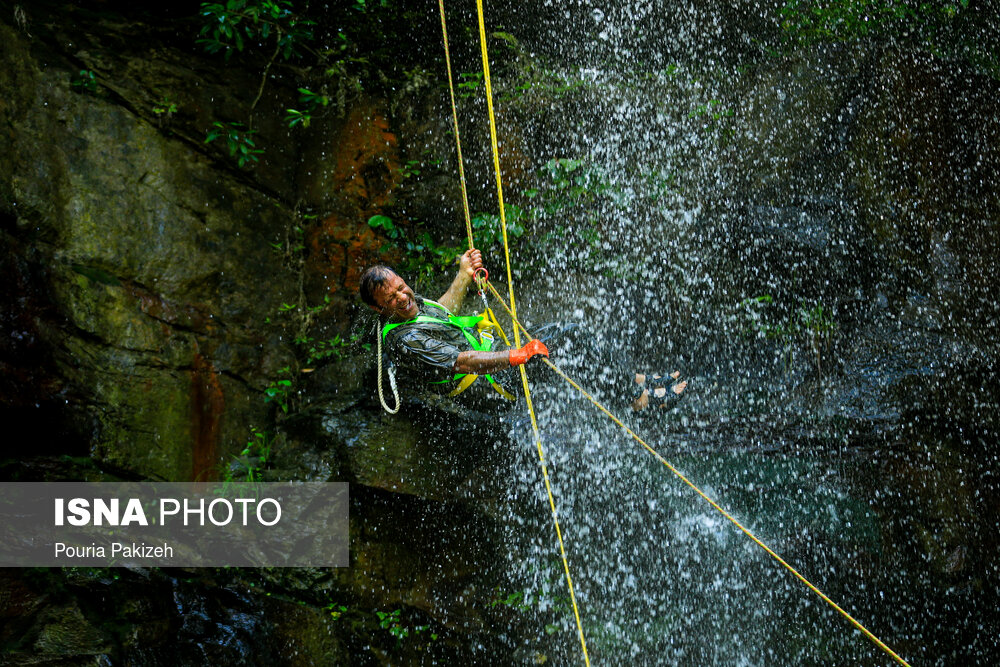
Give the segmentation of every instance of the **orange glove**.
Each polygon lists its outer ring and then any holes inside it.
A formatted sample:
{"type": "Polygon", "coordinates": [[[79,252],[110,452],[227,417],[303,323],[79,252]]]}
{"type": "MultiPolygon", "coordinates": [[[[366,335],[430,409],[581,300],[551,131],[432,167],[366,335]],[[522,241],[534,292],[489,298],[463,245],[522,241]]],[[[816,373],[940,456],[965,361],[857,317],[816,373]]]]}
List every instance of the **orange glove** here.
{"type": "Polygon", "coordinates": [[[513,349],[509,351],[509,362],[512,367],[524,364],[535,355],[542,355],[548,358],[548,350],[544,343],[537,339],[532,339],[519,349],[513,349]]]}

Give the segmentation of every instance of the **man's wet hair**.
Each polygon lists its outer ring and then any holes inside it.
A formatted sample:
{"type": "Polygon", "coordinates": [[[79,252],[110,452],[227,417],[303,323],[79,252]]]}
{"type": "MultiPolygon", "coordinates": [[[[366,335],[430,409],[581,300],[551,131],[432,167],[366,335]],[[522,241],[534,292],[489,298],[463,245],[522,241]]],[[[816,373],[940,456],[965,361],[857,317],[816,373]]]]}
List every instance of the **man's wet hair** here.
{"type": "Polygon", "coordinates": [[[399,275],[391,267],[384,265],[374,265],[365,270],[360,278],[359,293],[363,302],[369,306],[378,307],[374,295],[378,288],[395,275],[399,275]]]}

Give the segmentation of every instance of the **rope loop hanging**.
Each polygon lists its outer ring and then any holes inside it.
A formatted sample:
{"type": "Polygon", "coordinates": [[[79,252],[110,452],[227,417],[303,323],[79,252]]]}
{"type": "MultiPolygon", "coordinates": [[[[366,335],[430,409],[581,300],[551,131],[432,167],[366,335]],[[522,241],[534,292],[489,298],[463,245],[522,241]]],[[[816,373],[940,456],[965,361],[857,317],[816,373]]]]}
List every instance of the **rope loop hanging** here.
{"type": "Polygon", "coordinates": [[[394,414],[398,413],[401,406],[401,402],[397,387],[394,370],[391,362],[387,370],[389,379],[390,387],[396,403],[395,408],[390,408],[384,396],[383,389],[383,364],[382,335],[380,330],[376,330],[377,342],[377,385],[379,398],[382,406],[388,414],[394,414]]]}

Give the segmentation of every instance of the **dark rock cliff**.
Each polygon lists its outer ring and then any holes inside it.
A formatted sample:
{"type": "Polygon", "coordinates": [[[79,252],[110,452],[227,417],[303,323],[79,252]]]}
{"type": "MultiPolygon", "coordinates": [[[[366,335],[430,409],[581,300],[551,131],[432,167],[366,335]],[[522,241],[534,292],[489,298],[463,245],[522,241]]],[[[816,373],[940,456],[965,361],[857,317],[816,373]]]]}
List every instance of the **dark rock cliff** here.
{"type": "MultiPolygon", "coordinates": [[[[363,93],[334,87],[332,108],[305,128],[290,129],[282,117],[296,103],[302,72],[294,63],[268,64],[266,56],[250,52],[229,62],[197,46],[197,3],[184,8],[96,2],[79,4],[2,5],[0,32],[0,271],[7,286],[0,297],[0,411],[5,427],[4,478],[24,481],[86,479],[214,480],[226,476],[255,427],[277,435],[266,479],[352,482],[352,568],[291,574],[146,572],[4,575],[3,642],[20,658],[88,663],[99,653],[145,664],[201,664],[209,658],[227,664],[261,664],[267,656],[294,664],[326,664],[393,651],[396,642],[371,611],[401,608],[409,625],[430,621],[443,637],[430,654],[461,656],[469,650],[446,638],[451,627],[476,634],[483,622],[469,604],[490,593],[476,588],[489,576],[490,522],[467,500],[469,480],[491,457],[448,456],[448,445],[422,435],[405,419],[385,419],[373,402],[372,354],[347,345],[357,316],[354,296],[360,272],[368,262],[399,258],[367,224],[369,216],[387,211],[454,220],[455,178],[438,176],[426,187],[399,188],[406,145],[444,121],[422,115],[440,104],[442,89],[417,80],[391,98],[392,83],[363,93]],[[214,122],[248,121],[265,153],[242,169],[222,145],[204,141],[214,122]],[[332,340],[339,335],[337,352],[306,368],[296,338],[332,340]],[[277,379],[294,380],[292,419],[265,392],[277,379]],[[251,597],[255,584],[274,598],[251,597]]],[[[422,141],[425,150],[449,151],[448,135],[422,141]]],[[[347,7],[330,10],[332,18],[349,16],[347,7]]]]}

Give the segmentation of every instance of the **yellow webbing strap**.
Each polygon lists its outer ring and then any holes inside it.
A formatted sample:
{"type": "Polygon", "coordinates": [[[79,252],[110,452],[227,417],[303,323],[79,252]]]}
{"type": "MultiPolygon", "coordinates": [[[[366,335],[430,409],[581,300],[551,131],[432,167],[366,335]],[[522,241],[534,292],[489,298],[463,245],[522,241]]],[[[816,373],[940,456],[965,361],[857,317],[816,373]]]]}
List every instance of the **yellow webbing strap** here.
{"type": "MultiPolygon", "coordinates": [[[[683,482],[692,489],[748,537],[859,630],[899,664],[909,667],[908,663],[881,640],[801,574],[692,482],[605,407],[547,358],[541,358],[544,363],[573,387],[626,432],[683,482]]],[[[490,283],[489,287],[496,299],[506,307],[500,295],[490,283]]],[[[525,335],[530,337],[529,332],[515,319],[513,324],[515,331],[519,328],[524,331],[525,335]]]]}
{"type": "MultiPolygon", "coordinates": [[[[492,339],[497,332],[508,347],[511,346],[504,331],[496,319],[492,309],[486,307],[483,312],[478,316],[482,318],[477,325],[481,337],[489,335],[492,339]],[[492,331],[485,331],[488,329],[492,331]]],[[[501,384],[490,378],[493,389],[508,401],[516,401],[517,397],[505,389],[501,384]]]]}
{"type": "Polygon", "coordinates": [[[462,379],[448,395],[450,397],[454,397],[462,393],[476,381],[479,375],[470,373],[465,375],[462,379]]]}
{"type": "MultiPolygon", "coordinates": [[[[466,374],[454,389],[447,395],[450,397],[458,396],[471,386],[480,376],[476,374],[466,374]]],[[[517,397],[509,392],[496,381],[490,383],[491,387],[505,399],[511,401],[516,401],[517,397]]]]}
{"type": "MultiPolygon", "coordinates": [[[[482,54],[485,89],[489,119],[491,143],[495,171],[509,291],[511,317],[513,321],[517,321],[504,205],[502,184],[489,64],[482,0],[477,0],[477,13],[482,54]]],[[[523,364],[519,366],[526,402],[528,408],[551,511],[559,545],[561,557],[585,662],[588,667],[590,663],[578,607],[576,600],[555,504],[536,417],[532,402],[525,368],[523,364]]],[[[520,337],[516,325],[514,331],[514,346],[520,348],[520,337]]]]}
{"type": "MultiPolygon", "coordinates": [[[[453,390],[447,394],[450,397],[455,397],[461,394],[469,388],[481,375],[470,373],[463,376],[453,390]]],[[[517,397],[505,389],[502,385],[491,378],[490,386],[505,399],[511,401],[516,401],[517,397]]]]}
{"type": "Polygon", "coordinates": [[[487,307],[479,316],[483,318],[477,326],[478,329],[490,328],[500,335],[506,345],[510,348],[510,342],[491,309],[487,307]]]}

